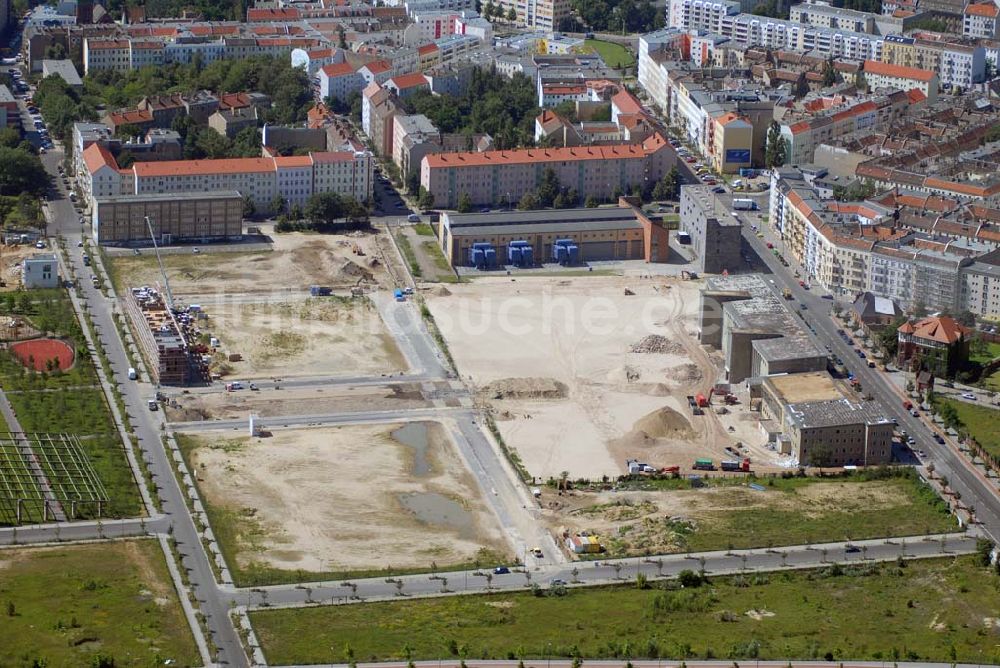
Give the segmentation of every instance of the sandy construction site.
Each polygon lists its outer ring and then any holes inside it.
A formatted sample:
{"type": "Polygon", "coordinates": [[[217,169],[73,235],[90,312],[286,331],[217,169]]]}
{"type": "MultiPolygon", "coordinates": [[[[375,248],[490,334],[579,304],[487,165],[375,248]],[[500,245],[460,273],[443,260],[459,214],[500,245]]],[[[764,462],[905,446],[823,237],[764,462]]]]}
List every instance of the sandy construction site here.
{"type": "MultiPolygon", "coordinates": [[[[171,287],[175,295],[237,294],[307,290],[313,284],[347,289],[360,283],[390,287],[391,283],[385,270],[380,248],[391,248],[384,231],[334,235],[288,233],[272,235],[272,251],[241,252],[233,245],[234,252],[215,252],[208,246],[199,254],[188,252],[163,254],[162,258],[171,287]],[[354,254],[355,246],[362,251],[363,255],[354,254]]],[[[163,283],[153,250],[147,249],[138,256],[116,256],[112,262],[119,287],[163,283]]]]}
{"type": "Polygon", "coordinates": [[[374,304],[366,298],[344,299],[319,298],[285,302],[220,302],[204,305],[208,318],[201,326],[220,341],[216,367],[232,377],[286,377],[312,375],[377,375],[381,373],[397,373],[407,369],[406,361],[385,326],[374,304]],[[232,361],[232,354],[238,354],[241,359],[232,361]]]}
{"type": "Polygon", "coordinates": [[[243,566],[255,561],[277,568],[316,571],[340,571],[365,569],[443,566],[471,561],[481,554],[495,556],[509,554],[508,545],[444,426],[435,422],[425,422],[276,431],[272,437],[263,439],[235,438],[220,432],[194,438],[201,444],[190,456],[206,501],[241,518],[236,523],[240,544],[237,558],[243,566]]]}
{"type": "Polygon", "coordinates": [[[726,458],[725,446],[762,440],[752,422],[735,422],[732,433],[712,413],[694,418],[687,409],[686,396],[709,388],[717,378],[719,365],[696,341],[699,283],[661,277],[646,279],[588,276],[569,278],[485,278],[434,292],[426,299],[457,363],[460,375],[470,378],[480,399],[490,405],[505,442],[519,454],[530,474],[546,478],[568,472],[571,478],[613,476],[626,472],[625,459],[634,457],[657,467],[671,465],[690,466],[696,457],[726,458]]]}

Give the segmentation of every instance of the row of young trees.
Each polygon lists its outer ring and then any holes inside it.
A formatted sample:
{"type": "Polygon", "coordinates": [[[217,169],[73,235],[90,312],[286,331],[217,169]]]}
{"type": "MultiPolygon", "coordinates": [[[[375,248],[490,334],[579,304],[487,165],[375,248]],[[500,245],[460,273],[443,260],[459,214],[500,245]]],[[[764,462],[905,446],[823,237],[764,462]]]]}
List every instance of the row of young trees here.
{"type": "Polygon", "coordinates": [[[303,208],[296,204],[289,209],[284,198],[277,195],[271,203],[271,212],[279,216],[275,229],[278,233],[304,229],[323,231],[330,230],[336,227],[366,225],[369,221],[369,211],[367,207],[353,198],[330,192],[312,194],[303,208]]]}

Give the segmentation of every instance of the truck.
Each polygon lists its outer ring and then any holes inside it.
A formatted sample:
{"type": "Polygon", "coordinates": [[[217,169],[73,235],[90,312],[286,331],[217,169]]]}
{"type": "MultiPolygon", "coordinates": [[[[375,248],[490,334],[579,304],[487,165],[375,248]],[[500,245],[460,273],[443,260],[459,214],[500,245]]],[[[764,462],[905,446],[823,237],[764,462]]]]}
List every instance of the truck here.
{"type": "Polygon", "coordinates": [[[324,286],[312,285],[310,288],[310,295],[314,297],[323,296],[328,296],[332,294],[332,288],[324,286]]]}
{"type": "Polygon", "coordinates": [[[696,459],[692,468],[695,470],[705,470],[709,471],[716,470],[712,459],[698,458],[700,459],[696,459]]]}
{"type": "Polygon", "coordinates": [[[737,210],[747,210],[754,211],[759,209],[758,205],[754,200],[747,198],[733,198],[733,208],[737,210]]]}
{"type": "Polygon", "coordinates": [[[91,258],[88,254],[84,253],[82,257],[84,265],[86,266],[90,266],[91,262],[91,258]]]}
{"type": "Polygon", "coordinates": [[[157,401],[155,397],[148,399],[147,406],[150,411],[158,411],[158,405],[157,401]]]}
{"type": "Polygon", "coordinates": [[[405,301],[405,297],[404,293],[402,289],[398,288],[394,290],[394,297],[395,301],[400,302],[405,301]]]}
{"type": "Polygon", "coordinates": [[[790,289],[786,287],[782,291],[783,296],[785,300],[790,300],[794,297],[792,297],[792,293],[790,289]]]}
{"type": "Polygon", "coordinates": [[[723,471],[750,472],[750,462],[749,458],[745,458],[741,461],[733,460],[725,460],[721,461],[720,466],[723,471]]]}

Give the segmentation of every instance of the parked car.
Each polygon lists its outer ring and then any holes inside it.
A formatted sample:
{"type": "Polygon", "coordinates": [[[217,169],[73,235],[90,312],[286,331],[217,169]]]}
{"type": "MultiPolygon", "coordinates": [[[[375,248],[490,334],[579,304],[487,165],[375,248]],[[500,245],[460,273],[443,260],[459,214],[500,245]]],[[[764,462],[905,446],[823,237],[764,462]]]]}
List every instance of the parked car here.
{"type": "Polygon", "coordinates": [[[496,575],[509,574],[510,572],[509,568],[505,566],[498,566],[493,569],[493,573],[496,575]]]}
{"type": "Polygon", "coordinates": [[[975,394],[971,393],[964,393],[960,396],[965,399],[974,401],[978,399],[978,398],[975,394]]]}
{"type": "Polygon", "coordinates": [[[861,549],[857,546],[848,544],[845,548],[845,553],[857,553],[861,552],[861,549]]]}
{"type": "Polygon", "coordinates": [[[551,585],[556,586],[564,586],[567,584],[566,581],[560,578],[556,578],[551,581],[551,585]]]}

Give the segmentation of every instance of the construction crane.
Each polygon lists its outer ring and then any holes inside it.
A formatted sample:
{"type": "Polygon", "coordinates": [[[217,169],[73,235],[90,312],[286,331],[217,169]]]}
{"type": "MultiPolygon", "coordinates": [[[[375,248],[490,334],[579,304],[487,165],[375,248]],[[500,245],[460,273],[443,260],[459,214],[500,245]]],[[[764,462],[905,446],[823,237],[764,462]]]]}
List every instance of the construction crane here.
{"type": "Polygon", "coordinates": [[[166,306],[172,311],[174,307],[174,302],[166,273],[162,261],[149,216],[143,216],[148,229],[163,281],[166,294],[166,306]]]}

